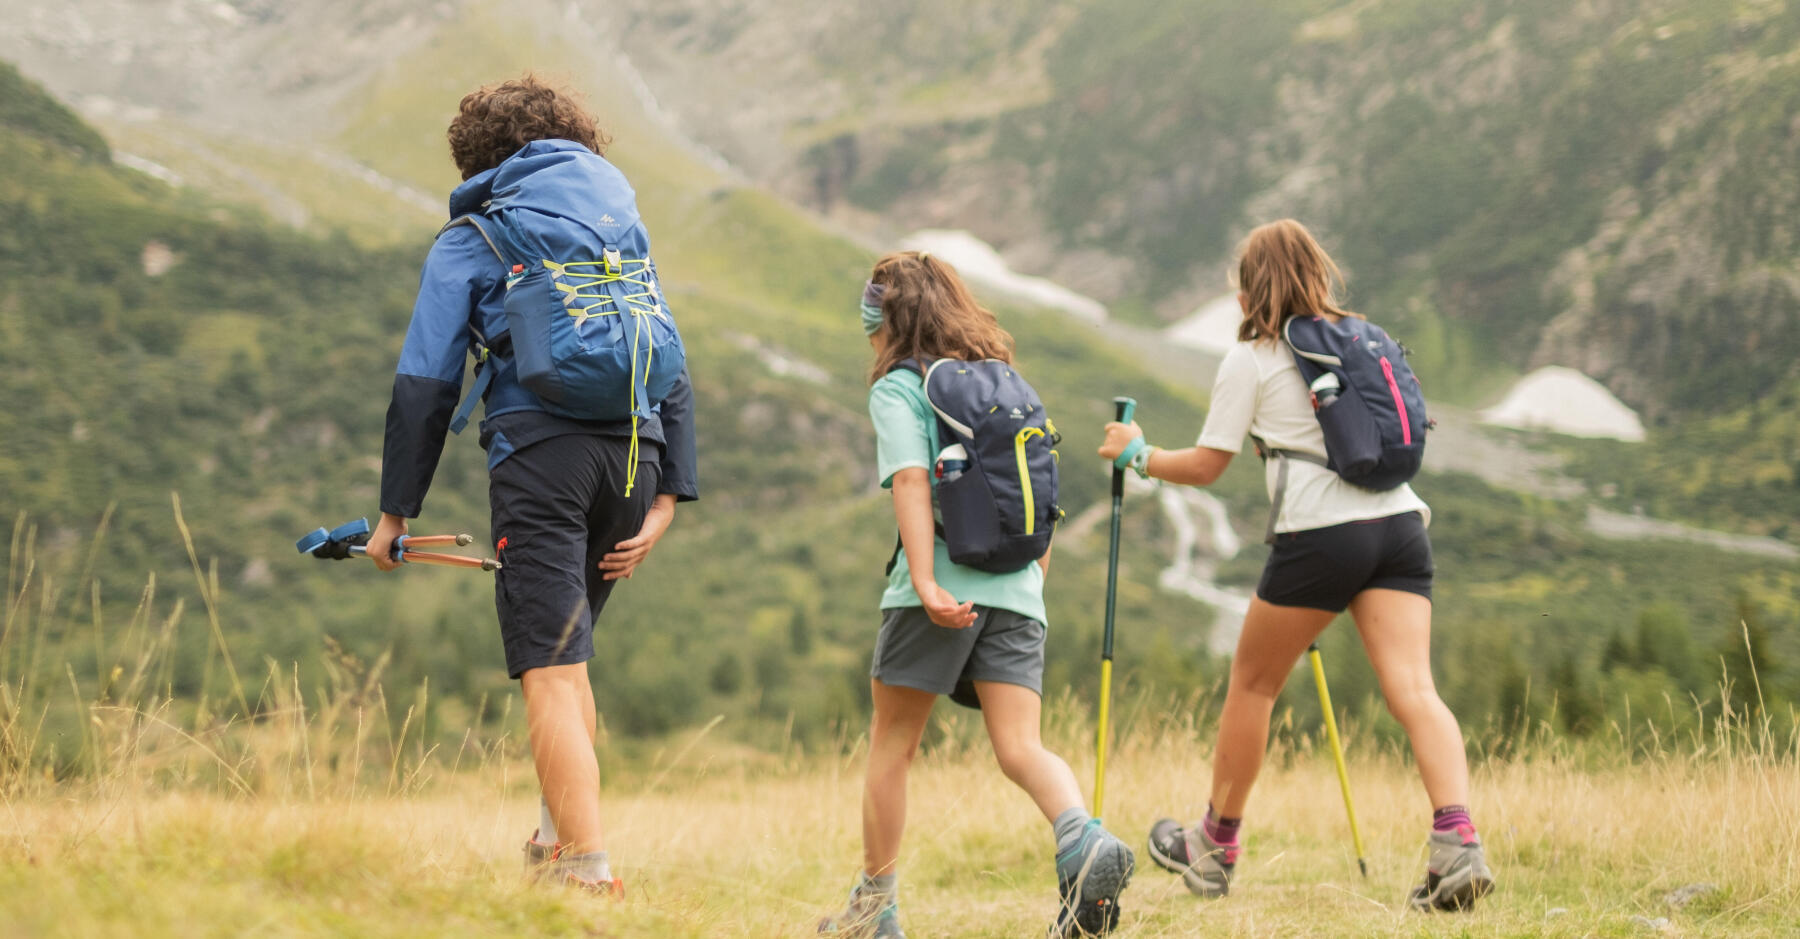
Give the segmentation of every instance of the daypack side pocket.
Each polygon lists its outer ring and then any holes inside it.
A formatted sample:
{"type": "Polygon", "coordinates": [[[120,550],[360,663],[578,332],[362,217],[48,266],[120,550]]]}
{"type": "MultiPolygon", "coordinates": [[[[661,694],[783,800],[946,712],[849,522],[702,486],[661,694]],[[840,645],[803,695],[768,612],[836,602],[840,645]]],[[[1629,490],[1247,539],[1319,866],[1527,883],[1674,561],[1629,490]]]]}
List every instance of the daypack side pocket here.
{"type": "Polygon", "coordinates": [[[955,478],[941,481],[935,489],[946,532],[945,539],[952,562],[966,566],[982,568],[1002,545],[1002,527],[997,504],[984,473],[968,471],[955,478]]]}
{"type": "Polygon", "coordinates": [[[1352,482],[1376,469],[1383,456],[1382,439],[1373,414],[1361,395],[1354,387],[1347,387],[1332,403],[1316,412],[1332,467],[1339,475],[1352,482]]]}
{"type": "Polygon", "coordinates": [[[562,403],[567,395],[557,368],[553,333],[557,325],[566,325],[569,316],[552,284],[549,271],[541,265],[536,265],[509,285],[503,307],[512,340],[512,351],[518,379],[521,385],[549,403],[562,403]]]}

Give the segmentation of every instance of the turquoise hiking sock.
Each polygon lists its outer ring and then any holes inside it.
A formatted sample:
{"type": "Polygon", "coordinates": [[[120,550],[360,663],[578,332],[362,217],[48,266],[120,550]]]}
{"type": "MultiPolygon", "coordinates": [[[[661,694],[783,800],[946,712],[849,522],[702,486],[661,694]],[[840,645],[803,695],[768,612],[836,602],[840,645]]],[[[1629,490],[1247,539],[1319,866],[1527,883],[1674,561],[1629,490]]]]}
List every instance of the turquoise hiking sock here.
{"type": "Polygon", "coordinates": [[[1101,830],[1101,821],[1091,817],[1084,808],[1076,807],[1067,810],[1058,816],[1053,825],[1057,846],[1056,866],[1059,877],[1076,876],[1086,861],[1086,849],[1091,833],[1101,830]]]}
{"type": "Polygon", "coordinates": [[[1053,834],[1056,846],[1056,852],[1060,856],[1072,850],[1080,844],[1086,827],[1093,820],[1084,807],[1077,806],[1065,810],[1052,822],[1053,834]]]}
{"type": "Polygon", "coordinates": [[[859,872],[858,880],[852,894],[859,897],[883,897],[890,903],[897,902],[897,873],[892,872],[872,877],[863,872],[859,872]]]}

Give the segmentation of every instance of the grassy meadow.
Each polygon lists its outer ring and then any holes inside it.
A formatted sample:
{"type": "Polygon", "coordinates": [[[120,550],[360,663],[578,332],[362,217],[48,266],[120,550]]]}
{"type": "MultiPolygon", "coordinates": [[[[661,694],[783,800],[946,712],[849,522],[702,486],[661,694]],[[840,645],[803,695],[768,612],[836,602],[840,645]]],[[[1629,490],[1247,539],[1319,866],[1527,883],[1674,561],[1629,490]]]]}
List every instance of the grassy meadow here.
{"type": "MultiPolygon", "coordinates": [[[[830,743],[750,747],[729,738],[721,720],[655,738],[608,738],[601,751],[610,850],[628,889],[624,901],[604,901],[522,880],[520,845],[536,820],[535,784],[512,692],[471,710],[419,688],[389,687],[385,657],[366,663],[328,641],[320,680],[267,658],[258,669],[233,660],[217,617],[218,581],[193,559],[205,609],[156,609],[153,579],[131,617],[80,623],[63,613],[27,557],[11,566],[0,643],[0,936],[801,936],[842,897],[858,862],[862,728],[842,725],[830,743]],[[215,649],[198,667],[219,677],[217,699],[172,693],[192,680],[170,654],[181,630],[209,632],[215,649]],[[57,648],[87,639],[107,667],[83,676],[57,648]]],[[[1369,859],[1369,878],[1359,878],[1329,755],[1286,714],[1249,816],[1247,853],[1231,898],[1203,904],[1141,854],[1118,935],[1789,935],[1800,928],[1800,752],[1749,692],[1725,689],[1727,706],[1668,736],[1641,722],[1570,742],[1546,723],[1508,742],[1504,758],[1475,732],[1474,804],[1501,890],[1470,916],[1409,913],[1403,897],[1421,872],[1427,804],[1403,753],[1346,712],[1350,771],[1369,859]],[[1664,895],[1695,882],[1719,887],[1677,910],[1664,895]]],[[[1039,935],[1055,908],[1049,830],[993,765],[974,713],[942,705],[914,774],[901,899],[911,937],[1039,935]]],[[[1140,688],[1117,700],[1107,819],[1135,844],[1158,815],[1202,813],[1217,688],[1181,696],[1140,688]]],[[[1092,701],[1052,695],[1045,734],[1083,778],[1092,778],[1092,701]]]]}

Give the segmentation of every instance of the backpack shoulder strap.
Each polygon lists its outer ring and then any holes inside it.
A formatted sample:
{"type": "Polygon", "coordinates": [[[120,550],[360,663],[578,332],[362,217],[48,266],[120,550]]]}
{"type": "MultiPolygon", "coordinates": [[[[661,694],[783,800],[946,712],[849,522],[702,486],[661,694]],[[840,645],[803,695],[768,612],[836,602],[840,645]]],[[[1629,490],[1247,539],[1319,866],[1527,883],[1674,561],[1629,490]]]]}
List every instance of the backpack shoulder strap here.
{"type": "MultiPolygon", "coordinates": [[[[477,333],[471,343],[478,356],[474,382],[453,415],[449,428],[452,433],[460,434],[467,426],[476,402],[482,400],[494,377],[495,363],[488,361],[498,350],[477,333]]],[[[438,232],[438,238],[454,227],[465,224],[475,229],[492,251],[504,268],[506,260],[491,237],[474,214],[466,214],[450,220],[438,232]]]]}
{"type": "Polygon", "coordinates": [[[488,245],[502,265],[506,264],[504,256],[486,230],[474,214],[466,214],[453,219],[440,228],[437,237],[440,237],[454,227],[465,224],[474,228],[488,245]]]}

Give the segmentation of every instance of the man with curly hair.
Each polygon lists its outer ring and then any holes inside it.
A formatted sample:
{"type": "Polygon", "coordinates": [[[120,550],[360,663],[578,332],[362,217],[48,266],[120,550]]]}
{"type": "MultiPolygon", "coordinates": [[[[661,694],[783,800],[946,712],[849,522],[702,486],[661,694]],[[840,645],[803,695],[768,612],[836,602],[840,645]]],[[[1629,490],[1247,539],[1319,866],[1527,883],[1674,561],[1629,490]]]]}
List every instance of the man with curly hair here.
{"type": "MultiPolygon", "coordinates": [[[[496,603],[509,674],[521,682],[533,755],[543,795],[538,832],[526,843],[527,868],[534,874],[609,895],[622,891],[603,845],[595,747],[596,709],[586,663],[594,654],[593,627],[616,581],[631,576],[671,524],[676,503],[697,498],[692,391],[685,368],[650,417],[636,421],[584,421],[557,415],[520,382],[503,340],[496,340],[479,439],[488,456],[494,540],[503,567],[496,573],[496,603]]],[[[466,358],[479,344],[508,332],[503,306],[509,271],[480,227],[454,222],[480,215],[492,196],[497,171],[510,157],[546,153],[598,159],[610,141],[571,95],[530,76],[478,89],[464,98],[447,134],[452,157],[464,180],[449,196],[451,220],[430,249],[395,377],[384,442],[380,520],[367,551],[383,570],[394,569],[390,547],[419,513],[459,400],[466,358]]]]}

